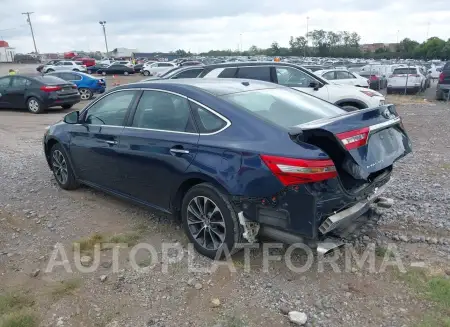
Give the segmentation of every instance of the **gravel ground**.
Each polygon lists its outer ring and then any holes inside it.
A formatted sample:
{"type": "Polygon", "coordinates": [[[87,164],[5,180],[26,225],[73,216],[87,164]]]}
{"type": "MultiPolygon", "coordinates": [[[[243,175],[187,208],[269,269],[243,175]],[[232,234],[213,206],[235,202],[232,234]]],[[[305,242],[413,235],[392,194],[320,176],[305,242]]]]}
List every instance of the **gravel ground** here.
{"type": "MultiPolygon", "coordinates": [[[[188,261],[187,242],[177,222],[102,193],[85,187],[71,192],[61,190],[57,185],[44,159],[41,142],[45,126],[62,118],[64,111],[54,111],[40,115],[4,110],[0,113],[0,284],[0,292],[24,293],[35,300],[32,310],[38,314],[40,326],[194,326],[198,327],[291,326],[286,312],[294,310],[306,314],[306,326],[348,327],[373,326],[414,326],[430,308],[430,304],[413,293],[392,269],[371,274],[368,265],[345,267],[343,254],[336,260],[340,273],[327,264],[322,273],[316,257],[312,268],[302,274],[289,270],[284,262],[271,262],[268,271],[263,270],[262,250],[251,251],[251,271],[245,271],[242,251],[233,258],[235,273],[224,266],[210,273],[194,272],[189,267],[211,267],[211,260],[196,256],[188,261]],[[111,251],[101,251],[100,268],[90,273],[77,272],[71,250],[73,242],[94,234],[109,235],[122,234],[126,241],[136,238],[155,247],[160,255],[162,242],[173,243],[184,251],[184,258],[169,265],[167,274],[160,259],[152,269],[136,270],[129,264],[129,249],[121,250],[118,262],[119,272],[113,272],[111,251]],[[61,265],[50,272],[45,271],[57,243],[61,243],[66,250],[72,273],[65,271],[61,265]]],[[[435,271],[446,269],[450,258],[449,184],[450,166],[450,148],[448,144],[450,107],[443,103],[436,103],[413,97],[404,98],[392,97],[392,101],[402,103],[398,108],[413,142],[414,152],[396,165],[390,188],[384,195],[387,199],[372,211],[368,225],[346,238],[361,251],[371,244],[383,249],[389,244],[394,244],[407,271],[412,265],[435,271]]],[[[305,256],[296,252],[291,259],[296,267],[305,263],[305,256]]],[[[136,256],[141,266],[149,264],[148,257],[141,250],[136,256]]],[[[383,257],[377,256],[376,266],[379,272],[383,257]]],[[[285,254],[281,248],[273,253],[285,254]]]]}

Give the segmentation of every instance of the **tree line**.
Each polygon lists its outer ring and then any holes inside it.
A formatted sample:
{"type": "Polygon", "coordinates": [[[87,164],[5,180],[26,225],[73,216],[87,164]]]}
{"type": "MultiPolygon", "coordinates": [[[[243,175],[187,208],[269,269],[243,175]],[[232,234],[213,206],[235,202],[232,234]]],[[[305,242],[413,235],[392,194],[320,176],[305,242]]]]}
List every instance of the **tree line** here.
{"type": "MultiPolygon", "coordinates": [[[[358,33],[345,31],[336,32],[321,30],[314,30],[308,33],[308,39],[304,36],[291,36],[289,40],[289,47],[281,47],[278,42],[274,41],[269,48],[259,48],[253,44],[248,50],[243,51],[233,50],[212,50],[199,54],[209,56],[251,56],[256,55],[279,56],[343,57],[346,58],[361,58],[388,59],[401,58],[406,59],[410,58],[417,59],[450,59],[450,38],[446,41],[436,37],[432,37],[422,43],[406,38],[394,46],[378,48],[375,52],[365,52],[361,49],[360,44],[361,37],[358,33]]],[[[181,55],[189,54],[183,50],[178,50],[174,53],[181,55]]]]}

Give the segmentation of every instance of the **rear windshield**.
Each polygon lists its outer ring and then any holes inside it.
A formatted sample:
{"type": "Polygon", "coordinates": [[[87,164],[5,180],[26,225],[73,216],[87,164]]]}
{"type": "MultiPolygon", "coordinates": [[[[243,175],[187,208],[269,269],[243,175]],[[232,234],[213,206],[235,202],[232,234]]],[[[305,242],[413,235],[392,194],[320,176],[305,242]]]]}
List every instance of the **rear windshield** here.
{"type": "Polygon", "coordinates": [[[417,72],[416,68],[396,68],[395,70],[394,68],[393,74],[417,74],[417,72]]]}
{"type": "Polygon", "coordinates": [[[282,127],[286,128],[310,122],[319,119],[337,116],[346,112],[336,106],[322,100],[293,89],[285,88],[274,88],[272,89],[264,89],[238,93],[228,94],[221,97],[241,107],[262,118],[282,127]]]}
{"type": "Polygon", "coordinates": [[[68,83],[64,80],[60,78],[54,76],[50,76],[46,75],[47,76],[38,76],[34,77],[36,80],[44,84],[51,85],[63,84],[67,84],[68,83]]]}

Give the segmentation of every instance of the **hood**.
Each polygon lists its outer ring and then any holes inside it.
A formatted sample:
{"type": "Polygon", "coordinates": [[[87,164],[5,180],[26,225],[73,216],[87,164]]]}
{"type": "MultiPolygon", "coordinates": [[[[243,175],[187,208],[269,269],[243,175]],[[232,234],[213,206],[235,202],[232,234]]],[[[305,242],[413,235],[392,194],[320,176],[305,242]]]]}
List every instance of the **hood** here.
{"type": "Polygon", "coordinates": [[[353,91],[357,90],[358,91],[362,91],[364,90],[372,93],[376,95],[376,96],[385,97],[382,94],[374,90],[368,88],[358,87],[350,85],[336,84],[335,84],[330,83],[326,85],[330,88],[343,91],[353,91]]]}

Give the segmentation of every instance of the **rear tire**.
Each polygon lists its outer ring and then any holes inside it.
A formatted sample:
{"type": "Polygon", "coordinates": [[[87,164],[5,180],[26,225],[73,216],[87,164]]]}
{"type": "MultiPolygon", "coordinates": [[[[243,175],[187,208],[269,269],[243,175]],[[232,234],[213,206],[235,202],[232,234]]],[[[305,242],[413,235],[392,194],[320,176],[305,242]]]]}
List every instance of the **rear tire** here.
{"type": "Polygon", "coordinates": [[[93,95],[92,91],[87,88],[81,88],[80,87],[79,92],[81,96],[81,100],[90,100],[93,96],[93,95]]]}
{"type": "Polygon", "coordinates": [[[62,146],[58,142],[50,149],[50,157],[52,169],[54,175],[57,182],[60,187],[66,190],[71,190],[75,189],[79,187],[79,183],[77,181],[73,172],[73,169],[66,153],[62,146]]]}
{"type": "Polygon", "coordinates": [[[92,74],[92,71],[91,70],[87,70],[88,75],[89,74],[92,74]]]}
{"type": "Polygon", "coordinates": [[[186,193],[182,201],[181,212],[182,221],[184,230],[190,241],[194,244],[194,248],[201,254],[214,260],[219,252],[222,257],[227,253],[225,246],[231,254],[238,252],[241,248],[236,246],[242,242],[242,227],[239,222],[237,214],[227,196],[220,191],[211,184],[207,183],[203,183],[194,186],[186,193]]]}
{"type": "Polygon", "coordinates": [[[31,113],[38,114],[43,112],[45,108],[41,101],[35,97],[30,97],[27,101],[27,108],[31,113]]]}
{"type": "Polygon", "coordinates": [[[73,105],[62,105],[61,107],[64,109],[69,109],[73,107],[73,105]]]}
{"type": "Polygon", "coordinates": [[[126,70],[124,73],[125,76],[129,75],[129,74],[126,70]]]}
{"type": "Polygon", "coordinates": [[[345,106],[340,106],[342,109],[348,112],[355,111],[359,110],[359,108],[355,106],[349,105],[343,105],[345,106]]]}

